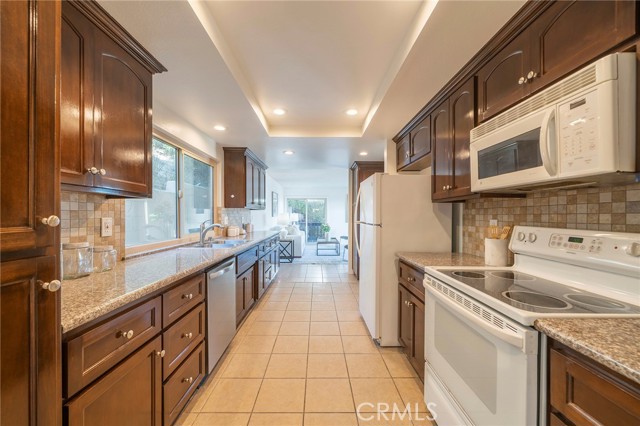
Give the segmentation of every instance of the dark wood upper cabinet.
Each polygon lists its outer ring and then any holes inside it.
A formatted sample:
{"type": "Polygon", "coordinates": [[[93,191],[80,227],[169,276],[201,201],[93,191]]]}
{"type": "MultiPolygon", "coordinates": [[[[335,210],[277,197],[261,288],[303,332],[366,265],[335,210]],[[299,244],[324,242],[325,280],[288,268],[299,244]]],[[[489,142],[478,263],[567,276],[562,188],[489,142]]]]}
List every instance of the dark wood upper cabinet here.
{"type": "Polygon", "coordinates": [[[60,425],[62,421],[60,294],[53,281],[59,278],[59,226],[49,226],[41,220],[59,214],[58,108],[57,97],[58,87],[57,80],[60,56],[60,3],[52,1],[0,1],[0,112],[0,311],[0,425],[60,425]],[[44,288],[44,283],[52,283],[48,290],[44,288]]]}
{"type": "Polygon", "coordinates": [[[411,133],[407,133],[396,145],[396,166],[397,170],[401,170],[405,167],[411,163],[411,133]]]}
{"type": "Polygon", "coordinates": [[[61,179],[66,189],[87,191],[127,197],[149,197],[152,192],[151,144],[152,132],[152,74],[167,70],[141,46],[95,2],[63,1],[62,12],[61,114],[61,179]]]}
{"type": "Polygon", "coordinates": [[[493,116],[519,101],[529,93],[530,88],[527,83],[527,74],[531,71],[530,58],[530,33],[525,30],[482,67],[477,73],[478,87],[478,120],[483,121],[493,116]]]}
{"type": "Polygon", "coordinates": [[[431,113],[432,121],[432,154],[433,158],[432,175],[432,200],[446,199],[448,195],[448,189],[452,184],[453,166],[450,124],[449,98],[441,104],[431,113]]]}
{"type": "Polygon", "coordinates": [[[453,180],[452,187],[449,194],[451,198],[457,198],[471,195],[470,152],[470,132],[475,125],[475,102],[474,79],[472,78],[452,95],[450,99],[452,153],[453,169],[453,180]]]}
{"type": "Polygon", "coordinates": [[[397,143],[396,152],[396,168],[400,171],[418,171],[431,166],[431,158],[429,155],[431,152],[431,117],[427,116],[413,129],[403,137],[401,141],[397,143]]]}
{"type": "Polygon", "coordinates": [[[246,208],[256,210],[262,210],[266,209],[266,172],[267,166],[251,151],[247,148],[238,148],[224,147],[224,206],[227,208],[246,208]]]}
{"type": "Polygon", "coordinates": [[[25,250],[40,251],[54,247],[57,229],[42,223],[42,219],[54,215],[59,216],[57,142],[56,123],[58,112],[56,105],[57,89],[56,79],[59,56],[59,5],[47,2],[28,1],[24,2],[1,2],[1,82],[2,94],[1,99],[0,190],[0,252],[4,254],[25,250]]]}
{"type": "Polygon", "coordinates": [[[431,153],[431,127],[430,116],[427,116],[411,133],[411,160],[414,162],[431,153]]]}
{"type": "Polygon", "coordinates": [[[558,1],[549,7],[534,23],[530,28],[532,43],[532,69],[538,74],[531,82],[531,90],[536,91],[596,58],[636,34],[637,1],[558,1]]]}

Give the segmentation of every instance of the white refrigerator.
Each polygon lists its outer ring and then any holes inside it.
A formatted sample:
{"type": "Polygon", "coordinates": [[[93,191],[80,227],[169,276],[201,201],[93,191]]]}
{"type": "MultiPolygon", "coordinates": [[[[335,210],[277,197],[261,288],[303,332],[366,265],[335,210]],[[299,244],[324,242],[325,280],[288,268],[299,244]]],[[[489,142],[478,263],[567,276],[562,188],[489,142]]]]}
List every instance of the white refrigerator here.
{"type": "Polygon", "coordinates": [[[398,335],[398,309],[399,305],[396,255],[398,251],[429,252],[451,252],[452,217],[451,204],[431,203],[431,175],[393,175],[376,173],[361,183],[355,207],[359,214],[353,216],[360,219],[355,223],[359,228],[359,240],[355,243],[360,257],[359,302],[360,311],[372,337],[382,346],[399,346],[398,335]]]}

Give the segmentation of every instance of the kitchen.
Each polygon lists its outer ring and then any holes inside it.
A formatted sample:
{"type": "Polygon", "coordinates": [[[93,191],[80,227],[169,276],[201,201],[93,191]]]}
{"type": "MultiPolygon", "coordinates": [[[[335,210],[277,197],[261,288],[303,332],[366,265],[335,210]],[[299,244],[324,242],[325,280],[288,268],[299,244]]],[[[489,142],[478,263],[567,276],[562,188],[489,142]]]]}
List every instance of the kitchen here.
{"type": "MultiPolygon", "coordinates": [[[[431,424],[524,425],[639,424],[639,320],[640,188],[638,182],[638,10],[636,2],[411,2],[377,12],[415,25],[401,56],[385,50],[393,74],[366,129],[332,141],[329,127],[309,149],[309,128],[282,125],[263,115],[239,62],[216,29],[230,35],[235,24],[241,34],[252,21],[238,13],[264,13],[265,9],[219,2],[174,2],[146,8],[142,2],[2,2],[2,143],[1,147],[2,359],[1,424],[345,424],[431,424]],[[268,169],[280,165],[283,149],[294,151],[292,168],[307,154],[329,163],[327,151],[351,168],[349,262],[343,266],[281,264],[278,231],[266,226],[253,230],[227,223],[227,237],[203,219],[235,220],[233,209],[243,209],[253,223],[269,223],[273,180],[268,169]],[[205,39],[220,52],[222,82],[235,79],[225,102],[240,94],[254,121],[229,125],[230,140],[211,151],[206,133],[184,125],[203,118],[177,100],[179,92],[198,92],[187,81],[160,84],[178,70],[180,61],[160,48],[173,37],[179,49],[189,44],[173,35],[155,43],[150,19],[154,12],[166,28],[184,18],[198,25],[183,28],[193,48],[205,39]],[[184,247],[170,249],[161,241],[137,251],[124,243],[128,235],[155,236],[165,231],[126,217],[136,202],[151,204],[156,190],[174,194],[174,239],[184,247]],[[151,157],[157,139],[172,142],[175,178],[164,179],[160,190],[151,157]],[[445,31],[451,18],[468,19],[465,9],[480,16],[477,37],[445,31]],[[106,270],[75,279],[61,279],[72,268],[79,268],[87,255],[106,270]],[[419,403],[413,418],[380,418],[394,404],[419,403]],[[420,47],[438,45],[452,60],[433,61],[421,54],[420,47]],[[242,136],[253,125],[268,133],[274,147],[242,136]],[[485,240],[487,227],[507,227],[504,238],[485,240]],[[169,115],[170,94],[189,116],[169,115]],[[488,244],[500,245],[498,261],[486,257],[488,244]],[[374,130],[384,135],[375,143],[366,140],[374,130]],[[192,173],[184,164],[195,164],[202,173],[192,173]],[[431,76],[429,88],[415,87],[431,76]],[[433,74],[419,73],[427,62],[433,74]],[[361,161],[366,149],[374,161],[361,161]]],[[[354,131],[343,116],[341,135],[354,131]]],[[[285,120],[303,119],[285,110],[285,120]]],[[[333,7],[356,7],[343,1],[333,7]]],[[[197,58],[184,47],[184,57],[197,58]]]]}

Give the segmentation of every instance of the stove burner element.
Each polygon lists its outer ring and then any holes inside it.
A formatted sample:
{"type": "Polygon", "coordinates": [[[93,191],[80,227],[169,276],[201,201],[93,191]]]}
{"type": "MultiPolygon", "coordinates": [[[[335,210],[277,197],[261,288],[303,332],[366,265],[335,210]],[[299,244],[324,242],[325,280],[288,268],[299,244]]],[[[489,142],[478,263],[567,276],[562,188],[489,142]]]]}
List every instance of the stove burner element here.
{"type": "Polygon", "coordinates": [[[547,295],[525,291],[506,291],[501,294],[506,298],[526,305],[551,309],[566,309],[571,307],[570,304],[560,299],[547,295]]]}
{"type": "Polygon", "coordinates": [[[465,271],[456,271],[451,274],[465,278],[480,279],[486,278],[485,277],[484,273],[479,272],[465,271]]]}
{"type": "Polygon", "coordinates": [[[569,294],[564,297],[570,300],[578,303],[594,307],[601,308],[617,310],[622,310],[627,308],[627,306],[619,302],[604,298],[601,297],[582,294],[569,294]]]}
{"type": "Polygon", "coordinates": [[[535,280],[535,277],[525,274],[517,272],[509,271],[493,271],[489,274],[496,277],[510,280],[531,281],[535,280]]]}

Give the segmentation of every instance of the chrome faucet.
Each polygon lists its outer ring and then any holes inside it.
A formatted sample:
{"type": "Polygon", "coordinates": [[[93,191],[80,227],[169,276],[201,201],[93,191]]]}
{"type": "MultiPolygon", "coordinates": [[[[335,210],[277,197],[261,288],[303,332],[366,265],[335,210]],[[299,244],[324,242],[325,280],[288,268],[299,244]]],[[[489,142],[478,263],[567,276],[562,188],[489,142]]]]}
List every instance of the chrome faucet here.
{"type": "Polygon", "coordinates": [[[207,222],[208,222],[212,221],[209,219],[204,221],[204,222],[200,224],[200,244],[201,246],[205,244],[205,237],[207,233],[211,230],[215,228],[223,228],[223,226],[219,224],[215,223],[210,224],[212,225],[206,226],[207,222]]]}

